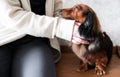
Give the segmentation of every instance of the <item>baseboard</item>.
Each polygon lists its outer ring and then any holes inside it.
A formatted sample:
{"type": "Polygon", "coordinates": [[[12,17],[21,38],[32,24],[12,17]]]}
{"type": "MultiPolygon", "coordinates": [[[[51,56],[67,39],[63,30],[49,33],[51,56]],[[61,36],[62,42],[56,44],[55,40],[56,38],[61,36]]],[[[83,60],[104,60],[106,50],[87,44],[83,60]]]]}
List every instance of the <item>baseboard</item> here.
{"type": "MultiPolygon", "coordinates": [[[[61,50],[64,54],[64,52],[67,53],[71,53],[72,51],[71,47],[66,45],[61,45],[61,50]]],[[[117,54],[120,58],[120,46],[114,46],[113,49],[113,54],[116,54],[117,52],[117,54]]]]}

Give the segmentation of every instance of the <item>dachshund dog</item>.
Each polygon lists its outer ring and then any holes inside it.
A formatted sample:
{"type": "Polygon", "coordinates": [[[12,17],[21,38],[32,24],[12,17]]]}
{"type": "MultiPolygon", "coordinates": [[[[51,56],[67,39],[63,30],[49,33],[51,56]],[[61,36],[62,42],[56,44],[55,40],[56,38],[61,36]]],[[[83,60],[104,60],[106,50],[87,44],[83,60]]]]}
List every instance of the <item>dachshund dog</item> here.
{"type": "Polygon", "coordinates": [[[62,9],[60,10],[60,14],[63,18],[67,19],[71,19],[76,21],[77,22],[81,23],[81,24],[78,29],[78,31],[81,37],[83,38],[80,38],[89,42],[89,44],[79,44],[81,45],[75,44],[73,42],[72,46],[72,49],[73,51],[82,62],[82,63],[79,68],[79,71],[87,71],[89,66],[94,66],[96,74],[99,75],[103,75],[107,72],[105,70],[110,61],[112,56],[112,52],[113,44],[109,36],[104,32],[102,32],[100,24],[98,19],[94,11],[88,6],[84,4],[78,4],[76,5],[71,8],[62,9]]]}

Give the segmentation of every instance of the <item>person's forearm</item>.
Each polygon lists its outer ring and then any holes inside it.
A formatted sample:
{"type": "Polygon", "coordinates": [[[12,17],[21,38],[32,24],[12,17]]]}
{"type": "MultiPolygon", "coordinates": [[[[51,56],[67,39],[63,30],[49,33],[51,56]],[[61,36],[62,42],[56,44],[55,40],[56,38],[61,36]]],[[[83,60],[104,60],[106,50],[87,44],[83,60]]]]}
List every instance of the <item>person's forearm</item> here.
{"type": "Polygon", "coordinates": [[[5,27],[16,30],[17,31],[23,32],[23,33],[39,37],[43,37],[54,38],[56,36],[63,39],[68,40],[70,40],[72,35],[72,30],[74,22],[74,21],[62,19],[57,17],[52,17],[44,16],[36,15],[35,13],[28,11],[26,11],[22,8],[21,7],[19,3],[20,2],[11,2],[4,0],[5,1],[1,1],[0,4],[3,4],[1,5],[0,18],[1,16],[0,20],[0,24],[1,22],[5,27]]]}

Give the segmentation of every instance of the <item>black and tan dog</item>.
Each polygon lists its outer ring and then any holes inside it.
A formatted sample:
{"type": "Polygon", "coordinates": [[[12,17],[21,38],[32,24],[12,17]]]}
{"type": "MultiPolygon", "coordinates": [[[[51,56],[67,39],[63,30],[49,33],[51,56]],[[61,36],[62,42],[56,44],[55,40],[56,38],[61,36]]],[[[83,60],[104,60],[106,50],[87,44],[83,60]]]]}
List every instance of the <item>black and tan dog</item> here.
{"type": "Polygon", "coordinates": [[[67,8],[60,10],[60,13],[62,17],[68,19],[72,19],[76,21],[77,22],[81,23],[81,25],[80,25],[78,30],[81,37],[83,37],[80,39],[83,39],[89,42],[91,44],[79,44],[81,45],[75,44],[73,42],[72,47],[72,49],[74,53],[78,56],[78,58],[82,60],[82,63],[79,68],[79,71],[87,71],[88,69],[89,64],[91,66],[95,66],[95,71],[97,75],[103,75],[107,72],[105,70],[111,59],[112,55],[113,44],[111,40],[108,35],[104,32],[101,31],[101,27],[98,19],[94,11],[88,6],[84,4],[78,4],[76,5],[71,8],[67,8]]]}

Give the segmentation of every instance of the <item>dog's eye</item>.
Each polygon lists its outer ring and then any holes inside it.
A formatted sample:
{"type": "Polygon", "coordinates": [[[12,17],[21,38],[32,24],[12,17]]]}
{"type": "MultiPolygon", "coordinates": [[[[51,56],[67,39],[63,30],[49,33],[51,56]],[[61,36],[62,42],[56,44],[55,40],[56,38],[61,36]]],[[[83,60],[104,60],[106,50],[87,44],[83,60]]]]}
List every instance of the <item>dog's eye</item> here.
{"type": "Polygon", "coordinates": [[[77,10],[80,8],[77,6],[76,6],[72,9],[77,10]]]}

